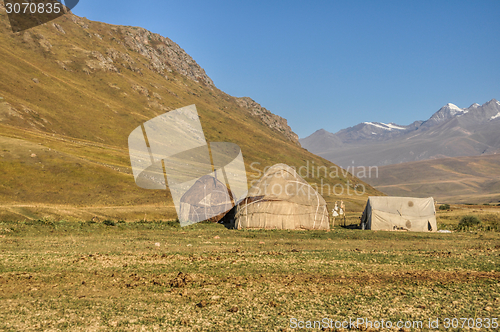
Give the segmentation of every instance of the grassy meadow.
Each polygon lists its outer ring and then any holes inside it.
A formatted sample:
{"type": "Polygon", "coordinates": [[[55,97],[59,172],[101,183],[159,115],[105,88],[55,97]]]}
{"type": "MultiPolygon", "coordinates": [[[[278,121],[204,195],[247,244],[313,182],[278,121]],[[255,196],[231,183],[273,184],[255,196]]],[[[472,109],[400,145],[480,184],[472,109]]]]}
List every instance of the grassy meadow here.
{"type": "MultiPolygon", "coordinates": [[[[360,318],[398,322],[439,319],[442,330],[444,318],[500,318],[500,231],[500,208],[484,206],[452,206],[449,211],[438,211],[439,228],[455,229],[462,215],[474,214],[495,227],[448,233],[375,232],[337,227],[330,231],[296,231],[230,230],[219,224],[201,223],[182,228],[174,221],[101,222],[40,220],[0,222],[0,331],[59,331],[291,331],[295,321],[316,321],[325,318],[341,321],[360,318]]],[[[394,328],[385,330],[403,331],[422,330],[418,328],[394,328]]],[[[362,325],[359,330],[381,330],[362,325]]],[[[347,223],[356,221],[357,216],[350,215],[347,223]]],[[[322,330],[350,330],[329,327],[322,330]]]]}

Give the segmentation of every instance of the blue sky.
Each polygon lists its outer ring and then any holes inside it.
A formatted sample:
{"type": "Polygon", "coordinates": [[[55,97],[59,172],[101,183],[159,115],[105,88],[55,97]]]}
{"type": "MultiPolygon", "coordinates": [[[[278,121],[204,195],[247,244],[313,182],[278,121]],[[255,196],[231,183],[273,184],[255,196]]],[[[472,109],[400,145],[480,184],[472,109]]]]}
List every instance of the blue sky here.
{"type": "Polygon", "coordinates": [[[72,12],[89,19],[114,24],[140,26],[169,38],[176,42],[202,66],[218,88],[234,96],[249,96],[274,113],[286,118],[294,131],[302,138],[321,128],[333,132],[366,121],[393,122],[404,125],[417,120],[425,120],[449,101],[460,107],[467,107],[476,102],[482,104],[493,98],[500,99],[500,1],[256,1],[179,1],[81,0],[72,12]]]}

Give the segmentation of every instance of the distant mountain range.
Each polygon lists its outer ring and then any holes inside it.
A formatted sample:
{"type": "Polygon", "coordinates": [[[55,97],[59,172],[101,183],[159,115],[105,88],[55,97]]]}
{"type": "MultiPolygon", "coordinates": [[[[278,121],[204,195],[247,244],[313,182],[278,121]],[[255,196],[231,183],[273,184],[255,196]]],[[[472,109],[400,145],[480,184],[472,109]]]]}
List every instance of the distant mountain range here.
{"type": "Polygon", "coordinates": [[[460,108],[450,103],[444,106],[435,113],[426,121],[417,121],[405,126],[392,123],[364,122],[352,127],[341,130],[334,134],[322,129],[305,138],[300,140],[300,144],[308,150],[345,168],[351,166],[379,166],[447,157],[476,156],[500,153],[500,102],[493,99],[482,105],[476,103],[467,108],[460,108]]]}

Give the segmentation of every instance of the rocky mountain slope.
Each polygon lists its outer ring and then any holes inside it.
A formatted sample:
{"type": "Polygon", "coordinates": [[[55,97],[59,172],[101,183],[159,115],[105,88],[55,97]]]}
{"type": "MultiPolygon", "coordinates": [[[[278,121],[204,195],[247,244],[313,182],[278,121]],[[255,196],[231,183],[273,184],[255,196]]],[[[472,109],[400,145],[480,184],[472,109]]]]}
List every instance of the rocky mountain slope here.
{"type": "Polygon", "coordinates": [[[375,122],[365,122],[333,134],[323,130],[319,130],[308,137],[300,140],[301,144],[308,150],[344,167],[355,165],[378,166],[446,157],[473,156],[496,153],[500,152],[500,102],[493,99],[482,105],[474,104],[467,108],[462,109],[450,103],[442,107],[426,121],[418,121],[406,126],[398,125],[393,123],[387,124],[375,122]]]}
{"type": "MultiPolygon", "coordinates": [[[[20,33],[12,33],[2,2],[0,5],[0,125],[0,218],[37,218],[48,215],[64,216],[71,215],[80,219],[94,215],[118,218],[173,218],[173,208],[168,191],[152,190],[145,191],[135,185],[130,166],[127,139],[130,132],[146,121],[167,111],[192,104],[196,104],[207,141],[234,142],[241,147],[247,169],[249,182],[258,178],[265,167],[281,162],[297,167],[312,164],[329,168],[335,165],[301,148],[297,143],[296,136],[287,125],[285,120],[271,113],[249,98],[235,98],[219,90],[201,67],[176,44],[169,39],[140,28],[117,26],[92,21],[69,14],[43,25],[20,33]]],[[[305,178],[311,183],[339,184],[352,187],[361,184],[367,188],[364,194],[353,197],[326,196],[327,202],[342,198],[360,210],[367,195],[380,193],[349,174],[339,173],[339,177],[321,176],[305,178]]]]}
{"type": "Polygon", "coordinates": [[[283,134],[286,138],[300,146],[299,139],[298,135],[294,133],[288,125],[287,120],[283,118],[272,113],[268,110],[250,98],[248,97],[244,97],[240,98],[235,98],[238,105],[249,110],[251,114],[260,118],[263,123],[264,123],[272,129],[283,134]]]}

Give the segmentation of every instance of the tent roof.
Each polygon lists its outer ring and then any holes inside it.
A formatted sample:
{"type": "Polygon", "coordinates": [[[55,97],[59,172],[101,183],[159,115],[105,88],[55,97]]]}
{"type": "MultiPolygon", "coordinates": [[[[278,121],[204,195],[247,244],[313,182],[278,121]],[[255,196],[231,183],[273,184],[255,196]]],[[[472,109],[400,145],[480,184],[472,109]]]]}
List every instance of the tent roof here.
{"type": "Polygon", "coordinates": [[[295,169],[285,164],[276,164],[269,168],[257,183],[249,190],[246,201],[249,202],[257,200],[262,201],[286,201],[304,205],[326,205],[324,198],[297,173],[295,169]]]}
{"type": "Polygon", "coordinates": [[[226,213],[234,206],[234,200],[232,192],[228,189],[226,185],[211,175],[205,175],[196,181],[192,187],[181,197],[180,204],[181,216],[183,220],[188,220],[191,222],[196,222],[206,220],[218,221],[223,218],[226,213]]]}
{"type": "Polygon", "coordinates": [[[207,195],[211,195],[211,204],[224,204],[228,201],[230,203],[233,198],[232,192],[228,189],[226,185],[214,177],[210,175],[205,175],[196,181],[194,185],[181,197],[181,202],[188,203],[192,205],[199,205],[201,201],[201,205],[208,205],[202,201],[207,195]]]}
{"type": "Polygon", "coordinates": [[[410,217],[421,217],[433,215],[435,214],[434,200],[432,197],[426,198],[402,197],[380,196],[370,196],[366,205],[370,205],[372,210],[376,210],[388,213],[398,213],[398,214],[410,217]]]}

